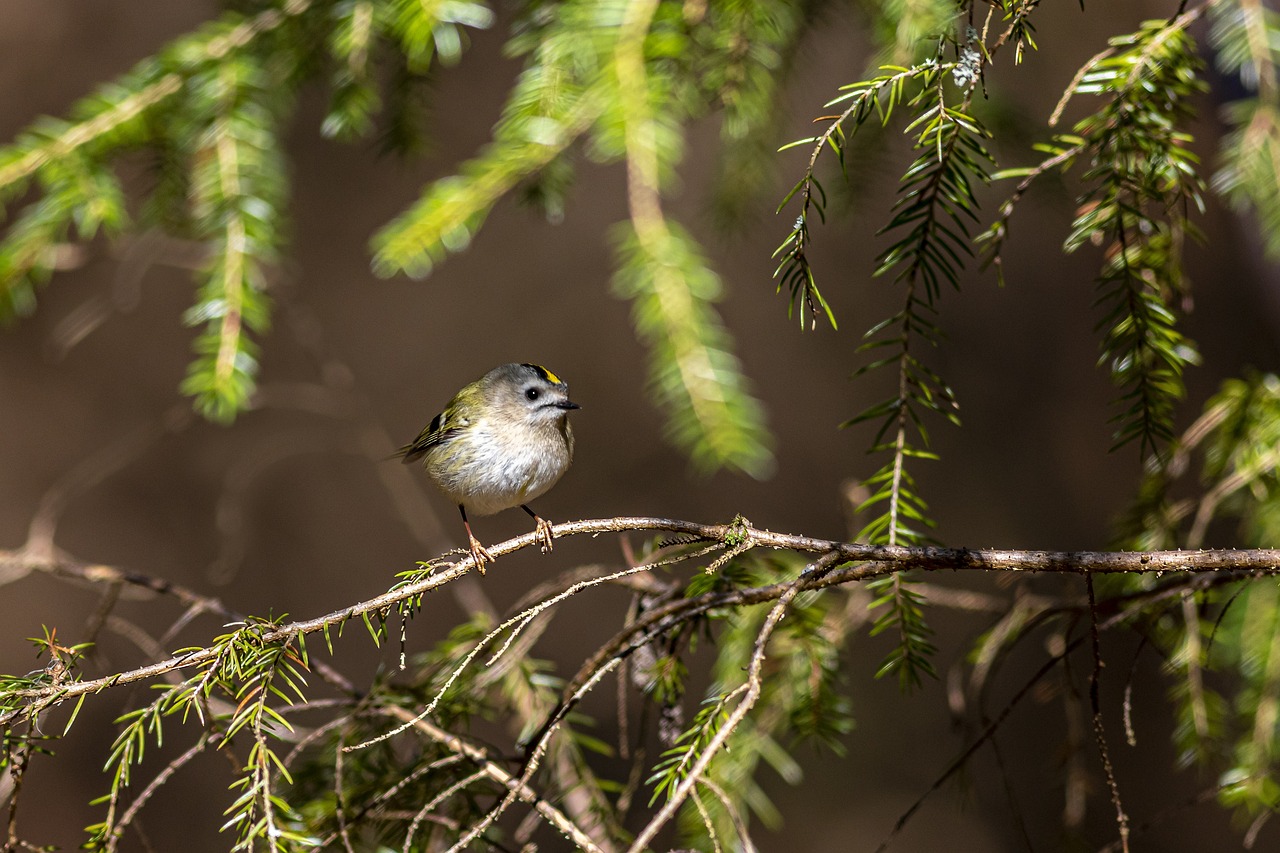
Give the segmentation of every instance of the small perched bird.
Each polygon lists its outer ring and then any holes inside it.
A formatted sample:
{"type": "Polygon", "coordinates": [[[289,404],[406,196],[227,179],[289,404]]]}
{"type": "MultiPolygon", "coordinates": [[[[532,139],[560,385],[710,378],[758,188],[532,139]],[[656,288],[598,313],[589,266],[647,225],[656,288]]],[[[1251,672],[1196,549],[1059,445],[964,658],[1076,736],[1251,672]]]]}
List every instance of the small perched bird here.
{"type": "Polygon", "coordinates": [[[481,572],[493,558],[472,533],[467,514],[488,515],[519,506],[534,518],[543,552],[552,549],[551,525],[529,508],[528,503],[548,491],[567,470],[572,459],[574,440],[567,413],[581,407],[569,399],[567,384],[545,367],[524,362],[501,365],[460,390],[413,442],[396,452],[406,464],[420,459],[429,477],[447,498],[458,505],[469,542],[469,551],[481,572]]]}

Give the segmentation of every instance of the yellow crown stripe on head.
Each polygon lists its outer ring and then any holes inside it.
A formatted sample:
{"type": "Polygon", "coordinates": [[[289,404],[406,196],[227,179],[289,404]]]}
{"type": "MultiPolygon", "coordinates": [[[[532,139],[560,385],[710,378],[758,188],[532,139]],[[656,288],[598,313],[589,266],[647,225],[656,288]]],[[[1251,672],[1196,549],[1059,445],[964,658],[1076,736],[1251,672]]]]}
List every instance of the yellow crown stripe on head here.
{"type": "Polygon", "coordinates": [[[542,377],[553,384],[564,384],[562,380],[555,374],[541,365],[526,363],[524,366],[528,367],[540,373],[542,377]]]}

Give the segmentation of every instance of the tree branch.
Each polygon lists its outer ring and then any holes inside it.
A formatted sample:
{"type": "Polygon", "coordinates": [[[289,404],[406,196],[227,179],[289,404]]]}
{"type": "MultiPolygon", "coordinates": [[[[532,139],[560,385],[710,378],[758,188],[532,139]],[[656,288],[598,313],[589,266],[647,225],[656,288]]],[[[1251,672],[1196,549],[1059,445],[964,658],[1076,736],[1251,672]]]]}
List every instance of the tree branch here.
{"type": "MultiPolygon", "coordinates": [[[[1125,552],[981,549],[868,545],[760,530],[740,518],[728,524],[707,524],[673,519],[625,516],[563,523],[552,527],[555,538],[625,531],[666,531],[734,547],[741,544],[807,553],[834,554],[838,563],[860,563],[813,581],[805,586],[825,586],[862,580],[888,570],[1038,572],[1071,573],[1160,573],[1178,571],[1197,573],[1229,572],[1250,575],[1280,574],[1280,549],[1125,552]]],[[[22,706],[0,713],[0,724],[50,708],[83,695],[206,663],[218,655],[217,647],[203,647],[143,666],[93,680],[14,690],[4,694],[28,700],[22,706]]],[[[470,572],[475,565],[468,555],[440,570],[425,570],[423,575],[373,598],[315,618],[288,623],[262,633],[260,641],[267,644],[315,633],[367,614],[388,614],[393,607],[444,585],[470,572]]],[[[794,584],[782,583],[756,589],[750,597],[737,593],[720,593],[673,603],[672,607],[707,607],[775,600],[794,584]]],[[[498,557],[537,544],[536,534],[532,532],[490,547],[491,553],[498,557]]],[[[21,558],[19,554],[7,553],[7,559],[21,558]]]]}

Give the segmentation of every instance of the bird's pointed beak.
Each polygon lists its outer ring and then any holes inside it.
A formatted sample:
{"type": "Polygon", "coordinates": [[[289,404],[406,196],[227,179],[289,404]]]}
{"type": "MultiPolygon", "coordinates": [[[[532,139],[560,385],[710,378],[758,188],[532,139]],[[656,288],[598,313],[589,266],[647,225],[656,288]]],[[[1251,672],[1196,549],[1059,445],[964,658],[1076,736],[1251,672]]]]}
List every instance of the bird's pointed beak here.
{"type": "Polygon", "coordinates": [[[554,403],[553,405],[557,408],[568,411],[569,410],[576,410],[582,407],[578,404],[568,400],[562,400],[554,403]]]}

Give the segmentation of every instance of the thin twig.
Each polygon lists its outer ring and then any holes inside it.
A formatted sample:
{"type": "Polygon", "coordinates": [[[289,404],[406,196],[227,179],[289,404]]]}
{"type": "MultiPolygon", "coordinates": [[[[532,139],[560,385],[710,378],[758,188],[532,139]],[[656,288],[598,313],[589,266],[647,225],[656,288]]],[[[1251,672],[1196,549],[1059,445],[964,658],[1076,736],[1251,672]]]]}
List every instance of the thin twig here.
{"type": "Polygon", "coordinates": [[[410,853],[414,836],[421,824],[434,809],[454,795],[474,783],[486,777],[482,770],[461,779],[443,790],[425,804],[414,817],[407,831],[402,849],[403,853],[410,853]]]}
{"type": "Polygon", "coordinates": [[[12,749],[9,758],[9,774],[13,780],[11,789],[9,793],[9,805],[7,821],[7,841],[5,846],[6,850],[16,849],[19,842],[17,834],[17,812],[22,787],[31,752],[30,748],[27,744],[23,743],[12,749]]]}
{"type": "Polygon", "coordinates": [[[1034,853],[1035,849],[1023,810],[1018,800],[1013,780],[1004,760],[1003,752],[1000,748],[998,739],[993,735],[989,740],[992,752],[1010,810],[1022,841],[1027,853],[1034,853]]]}
{"type": "Polygon", "coordinates": [[[719,801],[733,825],[743,853],[756,853],[757,849],[749,835],[747,824],[727,792],[712,780],[704,776],[698,783],[712,792],[719,801]]]}
{"type": "Polygon", "coordinates": [[[1125,811],[1108,749],[1099,696],[1100,688],[1099,682],[1103,663],[1101,655],[1094,584],[1092,575],[1086,573],[1085,578],[1090,607],[1090,634],[1093,664],[1090,676],[1090,701],[1094,731],[1109,791],[1115,810],[1121,848],[1122,853],[1129,853],[1129,819],[1125,811]]]}
{"type": "MultiPolygon", "coordinates": [[[[637,836],[626,853],[641,853],[666,823],[672,818],[702,777],[713,758],[717,755],[757,701],[762,690],[762,667],[769,638],[785,614],[792,601],[802,590],[801,583],[793,582],[777,600],[758,633],[748,671],[745,694],[713,736],[664,805],[637,836]]],[[[802,577],[820,573],[835,560],[829,555],[824,555],[804,570],[802,577]]]]}
{"type": "MultiPolygon", "coordinates": [[[[449,848],[449,853],[456,853],[468,849],[468,845],[483,834],[517,799],[529,799],[529,784],[549,744],[556,727],[553,726],[545,732],[528,757],[525,768],[519,778],[507,784],[508,793],[497,805],[473,825],[464,836],[449,848]]],[[[605,675],[619,664],[620,659],[602,668],[593,678],[583,685],[571,701],[575,702],[592,689],[605,675]]],[[[602,853],[599,847],[566,818],[567,826],[576,831],[575,842],[580,835],[586,842],[578,841],[580,847],[593,853],[602,853]]],[[[536,807],[543,802],[540,798],[535,801],[536,807]]],[[[565,828],[561,823],[555,822],[558,827],[565,828]]]]}
{"type": "Polygon", "coordinates": [[[216,745],[220,739],[217,734],[205,731],[194,745],[172,760],[142,789],[116,823],[111,826],[105,849],[110,853],[118,849],[124,830],[130,826],[154,793],[167,783],[170,777],[211,745],[216,745]]]}
{"type": "MultiPolygon", "coordinates": [[[[1215,802],[1222,793],[1224,788],[1218,786],[1214,786],[1196,793],[1175,804],[1164,809],[1152,818],[1133,827],[1132,836],[1138,836],[1162,824],[1174,815],[1193,807],[1215,802]]],[[[1121,849],[1121,841],[1117,839],[1098,849],[1097,853],[1118,853],[1121,849]]]]}
{"type": "Polygon", "coordinates": [[[1136,734],[1132,720],[1133,701],[1132,694],[1133,686],[1142,652],[1146,649],[1151,638],[1144,632],[1141,636],[1139,644],[1133,655],[1133,658],[1125,684],[1122,710],[1123,724],[1126,743],[1132,747],[1137,745],[1136,734]]]}
{"type": "MultiPolygon", "coordinates": [[[[937,777],[925,792],[920,795],[897,820],[894,826],[876,849],[876,853],[883,853],[929,797],[933,793],[941,788],[943,784],[968,763],[969,759],[995,734],[1015,709],[1041,680],[1082,644],[1083,638],[1078,637],[1053,653],[1013,696],[973,742],[960,752],[937,777]]],[[[1130,610],[1121,610],[1096,625],[1099,631],[1109,630],[1133,617],[1130,610]]],[[[1180,588],[1162,590],[1152,601],[1166,600],[1181,593],[1180,588]]]]}
{"type": "Polygon", "coordinates": [[[481,774],[504,787],[519,799],[534,803],[535,810],[548,822],[572,840],[579,849],[593,853],[604,853],[594,840],[558,809],[537,794],[529,785],[526,779],[518,779],[499,765],[490,760],[486,751],[456,735],[441,728],[426,720],[414,719],[412,712],[399,706],[386,706],[385,713],[403,720],[413,720],[411,725],[429,738],[477,765],[481,774]]]}
{"type": "MultiPolygon", "coordinates": [[[[809,581],[807,589],[866,579],[886,571],[911,568],[923,570],[1079,573],[1155,573],[1168,572],[1219,573],[1232,571],[1239,580],[1251,574],[1270,575],[1280,574],[1280,549],[1125,552],[1008,550],[866,545],[760,530],[742,521],[716,525],[660,518],[623,516],[563,523],[552,526],[555,538],[635,530],[658,530],[686,534],[712,542],[723,542],[728,538],[747,537],[758,547],[835,555],[839,562],[861,563],[809,581]]],[[[208,663],[219,654],[218,646],[209,646],[98,679],[12,691],[12,695],[27,698],[27,705],[0,714],[1,724],[116,685],[149,679],[171,671],[208,663]]],[[[355,617],[387,611],[399,603],[434,590],[468,573],[474,566],[471,556],[463,556],[458,562],[404,584],[378,596],[318,617],[287,623],[260,635],[260,641],[269,644],[335,627],[355,617]]],[[[537,532],[530,532],[488,548],[497,557],[537,544],[537,532]]],[[[754,603],[775,599],[785,592],[785,584],[757,591],[754,603]]],[[[736,593],[728,595],[724,603],[750,603],[736,593]]]]}
{"type": "Polygon", "coordinates": [[[334,772],[333,787],[335,799],[335,816],[338,827],[338,834],[346,853],[355,853],[351,840],[349,827],[346,815],[347,805],[345,798],[344,771],[344,751],[341,747],[341,737],[334,755],[334,772]]]}

